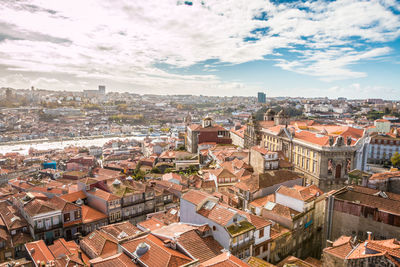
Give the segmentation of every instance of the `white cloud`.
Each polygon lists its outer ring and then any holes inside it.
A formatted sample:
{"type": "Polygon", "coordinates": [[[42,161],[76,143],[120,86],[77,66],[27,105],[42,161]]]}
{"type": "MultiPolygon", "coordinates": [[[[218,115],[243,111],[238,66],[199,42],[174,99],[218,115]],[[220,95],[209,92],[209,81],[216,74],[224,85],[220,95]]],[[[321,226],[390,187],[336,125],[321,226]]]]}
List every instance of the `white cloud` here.
{"type": "MultiPolygon", "coordinates": [[[[176,75],[156,67],[156,63],[164,63],[183,68],[211,59],[228,64],[235,64],[264,59],[267,54],[278,58],[277,66],[284,69],[329,80],[363,77],[367,74],[351,70],[351,64],[388,54],[391,50],[387,47],[373,48],[368,44],[392,41],[400,35],[400,17],[391,12],[389,7],[395,8],[396,1],[364,1],[342,0],[331,2],[318,1],[292,4],[276,4],[262,0],[193,1],[193,6],[184,5],[183,1],[169,0],[130,1],[116,0],[103,1],[87,0],[51,1],[43,0],[26,1],[6,1],[0,3],[0,22],[8,30],[0,30],[7,40],[0,43],[0,63],[17,72],[32,71],[44,73],[48,76],[57,73],[71,75],[81,81],[85,79],[106,80],[157,90],[161,88],[194,90],[193,86],[209,86],[210,90],[219,86],[228,91],[237,88],[235,83],[224,82],[214,75],[176,75]],[[276,52],[279,47],[297,51],[296,57],[286,57],[284,52],[276,52]],[[264,13],[268,20],[253,20],[264,13]],[[267,28],[266,32],[251,32],[260,28],[267,28]],[[245,42],[245,37],[254,37],[255,41],[245,42]]],[[[212,67],[206,67],[208,73],[212,67]]]]}

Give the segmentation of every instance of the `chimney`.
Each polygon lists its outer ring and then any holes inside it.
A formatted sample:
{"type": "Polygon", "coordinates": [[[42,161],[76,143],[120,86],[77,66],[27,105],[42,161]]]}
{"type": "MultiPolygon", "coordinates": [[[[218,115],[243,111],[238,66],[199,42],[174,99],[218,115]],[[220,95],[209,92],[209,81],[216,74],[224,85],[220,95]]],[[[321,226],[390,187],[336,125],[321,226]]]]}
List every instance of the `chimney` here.
{"type": "Polygon", "coordinates": [[[326,247],[332,247],[333,246],[333,242],[330,240],[326,240],[326,247]]]}
{"type": "Polygon", "coordinates": [[[372,239],[372,232],[368,231],[367,230],[368,240],[369,241],[373,240],[372,239]]]}

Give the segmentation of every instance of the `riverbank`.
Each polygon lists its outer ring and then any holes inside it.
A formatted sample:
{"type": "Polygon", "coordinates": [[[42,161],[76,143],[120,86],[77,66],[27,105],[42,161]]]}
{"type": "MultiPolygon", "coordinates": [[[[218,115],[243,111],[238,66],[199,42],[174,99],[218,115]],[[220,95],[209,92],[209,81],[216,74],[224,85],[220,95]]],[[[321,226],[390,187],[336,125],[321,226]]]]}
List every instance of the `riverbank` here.
{"type": "Polygon", "coordinates": [[[103,138],[115,138],[134,137],[138,137],[138,135],[132,134],[117,134],[113,135],[100,135],[92,136],[72,137],[66,137],[55,139],[50,139],[46,138],[42,139],[26,140],[16,141],[0,142],[0,146],[4,146],[8,145],[9,146],[23,144],[33,144],[57,142],[73,141],[84,140],[96,139],[103,138]]]}

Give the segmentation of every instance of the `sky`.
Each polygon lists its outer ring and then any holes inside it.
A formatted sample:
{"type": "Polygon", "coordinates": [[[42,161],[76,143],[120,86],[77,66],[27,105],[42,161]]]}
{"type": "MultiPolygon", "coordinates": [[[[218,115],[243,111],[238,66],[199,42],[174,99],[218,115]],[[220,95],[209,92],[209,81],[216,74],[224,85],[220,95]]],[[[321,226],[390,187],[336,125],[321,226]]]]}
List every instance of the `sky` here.
{"type": "Polygon", "coordinates": [[[125,91],[134,93],[216,95],[225,96],[239,95],[254,96],[260,91],[265,92],[267,96],[375,98],[400,99],[400,1],[393,0],[371,1],[340,0],[334,1],[202,0],[198,1],[166,0],[36,0],[24,1],[0,0],[0,87],[27,88],[32,87],[54,90],[72,90],[95,89],[103,83],[109,91],[125,91]]]}

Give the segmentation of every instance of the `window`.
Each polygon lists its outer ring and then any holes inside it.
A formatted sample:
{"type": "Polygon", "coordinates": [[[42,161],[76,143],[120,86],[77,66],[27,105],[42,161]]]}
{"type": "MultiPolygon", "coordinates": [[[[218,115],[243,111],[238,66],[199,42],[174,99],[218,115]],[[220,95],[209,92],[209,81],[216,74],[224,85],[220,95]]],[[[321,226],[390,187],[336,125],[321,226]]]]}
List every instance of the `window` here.
{"type": "Polygon", "coordinates": [[[62,216],[64,216],[64,222],[69,222],[70,220],[70,213],[66,213],[62,216]]]}
{"type": "Polygon", "coordinates": [[[259,234],[259,238],[262,238],[264,235],[264,229],[260,229],[259,234]]]}
{"type": "Polygon", "coordinates": [[[59,217],[57,216],[55,217],[53,217],[53,224],[55,225],[59,224],[59,217]]]}
{"type": "Polygon", "coordinates": [[[16,230],[12,230],[11,233],[11,235],[15,235],[16,234],[16,230]]]}
{"type": "Polygon", "coordinates": [[[239,235],[238,238],[239,242],[242,242],[244,238],[244,235],[239,235]]]}
{"type": "Polygon", "coordinates": [[[54,236],[55,238],[59,238],[61,236],[59,228],[58,230],[57,228],[54,232],[54,236]]]}
{"type": "Polygon", "coordinates": [[[42,220],[38,220],[37,223],[37,228],[43,228],[43,221],[42,220]]]}
{"type": "Polygon", "coordinates": [[[81,217],[81,211],[80,210],[76,210],[74,213],[75,219],[80,219],[81,217]]]}
{"type": "Polygon", "coordinates": [[[255,248],[255,256],[261,255],[260,254],[260,247],[256,247],[258,248],[255,248]]]}

